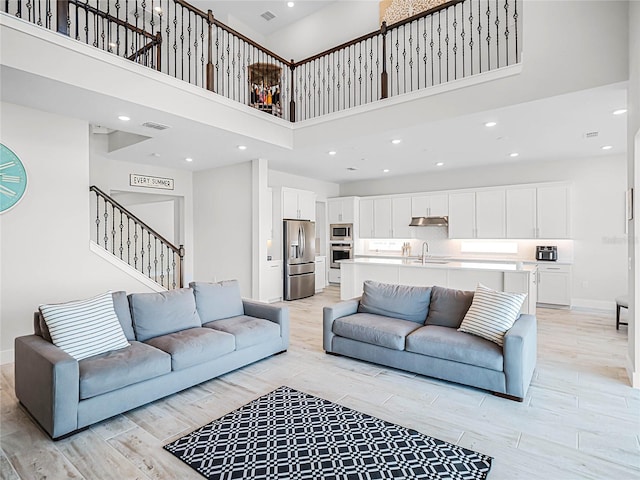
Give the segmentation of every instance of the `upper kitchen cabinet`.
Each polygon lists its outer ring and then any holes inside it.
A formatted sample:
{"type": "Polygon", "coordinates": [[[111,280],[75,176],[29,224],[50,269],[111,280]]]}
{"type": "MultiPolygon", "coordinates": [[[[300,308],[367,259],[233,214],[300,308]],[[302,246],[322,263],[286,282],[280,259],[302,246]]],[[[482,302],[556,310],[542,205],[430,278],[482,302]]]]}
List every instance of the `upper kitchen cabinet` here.
{"type": "Polygon", "coordinates": [[[505,217],[505,189],[492,189],[474,192],[453,193],[449,195],[449,238],[455,238],[472,239],[476,238],[491,239],[505,238],[506,234],[505,217]]]}
{"type": "Polygon", "coordinates": [[[392,201],[390,198],[374,199],[374,238],[393,238],[392,219],[392,201]]]}
{"type": "Polygon", "coordinates": [[[392,206],[392,237],[402,239],[411,238],[411,227],[408,226],[411,221],[412,213],[412,201],[411,197],[398,197],[392,199],[391,208],[392,206]]]}
{"type": "Polygon", "coordinates": [[[338,198],[328,199],[328,218],[329,224],[352,224],[356,223],[356,214],[358,197],[344,197],[342,198],[338,198]]]}
{"type": "Polygon", "coordinates": [[[361,238],[374,238],[374,199],[361,199],[359,203],[359,232],[361,238]]]}
{"type": "Polygon", "coordinates": [[[548,186],[542,186],[537,188],[537,223],[536,238],[547,239],[563,239],[570,238],[570,221],[569,216],[570,194],[570,189],[568,185],[550,185],[548,186]]]}
{"type": "Polygon", "coordinates": [[[535,238],[537,229],[536,214],[536,187],[530,187],[522,188],[517,187],[506,189],[506,224],[507,238],[516,239],[522,239],[535,238]]]}
{"type": "Polygon", "coordinates": [[[570,187],[566,185],[540,185],[542,186],[518,187],[508,188],[506,192],[506,216],[507,238],[539,239],[561,239],[570,238],[570,222],[569,217],[570,187]]]}
{"type": "Polygon", "coordinates": [[[282,217],[285,219],[299,219],[315,221],[316,213],[316,195],[314,192],[289,188],[284,187],[282,190],[282,217]]]}
{"type": "Polygon", "coordinates": [[[449,224],[448,228],[449,238],[475,238],[476,229],[475,200],[475,192],[465,192],[463,193],[453,193],[449,195],[449,224]]]}
{"type": "Polygon", "coordinates": [[[411,198],[411,217],[449,216],[449,195],[445,194],[434,194],[415,196],[411,198]]]}

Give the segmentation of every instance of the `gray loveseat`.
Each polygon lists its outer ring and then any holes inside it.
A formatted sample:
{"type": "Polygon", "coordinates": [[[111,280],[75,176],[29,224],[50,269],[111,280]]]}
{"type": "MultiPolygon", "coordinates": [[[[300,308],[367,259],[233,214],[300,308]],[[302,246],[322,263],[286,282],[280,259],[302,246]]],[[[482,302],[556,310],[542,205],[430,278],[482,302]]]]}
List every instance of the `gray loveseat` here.
{"type": "Polygon", "coordinates": [[[338,354],[420,374],[488,390],[502,396],[521,401],[525,396],[536,365],[537,344],[536,317],[522,313],[504,336],[503,346],[475,335],[457,330],[471,305],[474,293],[438,287],[415,287],[381,284],[366,280],[362,298],[345,301],[323,309],[324,350],[328,353],[338,354]]]}
{"type": "Polygon", "coordinates": [[[127,294],[123,292],[113,292],[115,314],[129,343],[128,347],[77,360],[53,344],[46,324],[40,312],[36,312],[34,319],[35,334],[15,338],[15,388],[17,397],[22,404],[52,438],[59,438],[100,421],[200,383],[287,349],[289,342],[289,309],[241,299],[236,281],[215,284],[193,283],[187,288],[161,293],[127,294]]]}

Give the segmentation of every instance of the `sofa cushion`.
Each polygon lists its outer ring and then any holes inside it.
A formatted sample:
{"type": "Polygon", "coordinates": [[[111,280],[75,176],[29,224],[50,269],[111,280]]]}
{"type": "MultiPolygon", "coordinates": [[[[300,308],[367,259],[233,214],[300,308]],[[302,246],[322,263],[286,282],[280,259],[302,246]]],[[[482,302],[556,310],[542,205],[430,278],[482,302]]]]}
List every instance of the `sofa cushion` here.
{"type": "Polygon", "coordinates": [[[437,326],[424,326],[411,333],[406,340],[406,350],[428,356],[477,366],[498,371],[503,371],[503,357],[502,350],[499,346],[492,342],[474,335],[461,332],[449,327],[437,326]]]}
{"type": "Polygon", "coordinates": [[[171,372],[171,355],[143,343],[132,341],[129,347],[84,359],[79,362],[80,387],[80,399],[86,399],[165,374],[171,372]]]}
{"type": "Polygon", "coordinates": [[[527,295],[526,293],[514,293],[495,291],[479,283],[475,293],[472,304],[459,327],[460,331],[473,334],[494,342],[502,347],[505,333],[511,328],[519,315],[523,303],[527,295]]]}
{"type": "Polygon", "coordinates": [[[199,327],[184,330],[150,339],[145,342],[171,355],[171,370],[180,370],[198,364],[204,363],[229,353],[235,350],[235,340],[233,335],[227,333],[206,328],[199,327]]]}
{"type": "Polygon", "coordinates": [[[187,329],[201,326],[201,322],[197,312],[193,292],[189,287],[165,292],[155,293],[138,293],[129,295],[129,302],[137,341],[145,341],[151,338],[187,329]]]}
{"type": "Polygon", "coordinates": [[[216,320],[233,317],[244,314],[244,309],[239,284],[236,280],[229,280],[216,283],[196,282],[192,282],[188,285],[193,289],[195,297],[197,311],[203,324],[216,320]]]}
{"type": "Polygon", "coordinates": [[[135,340],[135,336],[127,294],[125,291],[118,291],[116,292],[112,292],[114,307],[115,312],[121,325],[126,338],[130,341],[135,340]]]}
{"type": "Polygon", "coordinates": [[[405,350],[405,338],[411,332],[420,327],[414,322],[375,314],[363,313],[358,313],[334,320],[332,331],[335,335],[375,345],[397,350],[405,350]]]}
{"type": "Polygon", "coordinates": [[[363,286],[363,294],[358,308],[358,312],[382,315],[424,324],[428,314],[431,294],[431,287],[420,287],[392,284],[388,284],[367,280],[363,286]]]}
{"type": "Polygon", "coordinates": [[[209,328],[234,335],[237,350],[273,340],[279,339],[281,335],[280,326],[277,324],[268,320],[242,315],[234,317],[215,321],[204,324],[203,327],[209,328]]]}
{"type": "Polygon", "coordinates": [[[458,328],[471,305],[474,296],[474,292],[451,289],[437,286],[433,286],[432,289],[429,313],[426,319],[425,325],[436,325],[445,327],[458,328]]]}
{"type": "Polygon", "coordinates": [[[52,340],[54,344],[77,360],[79,360],[110,351],[128,347],[129,343],[124,334],[115,312],[113,299],[111,291],[85,300],[74,301],[62,304],[45,304],[39,306],[52,340]]]}

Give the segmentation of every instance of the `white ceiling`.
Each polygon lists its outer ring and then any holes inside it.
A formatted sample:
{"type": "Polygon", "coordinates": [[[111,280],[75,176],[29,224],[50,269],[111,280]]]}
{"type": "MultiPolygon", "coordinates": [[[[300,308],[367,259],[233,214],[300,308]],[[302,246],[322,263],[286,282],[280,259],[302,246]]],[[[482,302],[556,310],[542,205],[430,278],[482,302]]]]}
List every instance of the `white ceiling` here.
{"type": "Polygon", "coordinates": [[[327,6],[336,1],[296,0],[293,7],[287,7],[287,0],[277,1],[263,0],[243,0],[223,1],[201,0],[190,0],[190,3],[204,11],[211,9],[215,16],[226,23],[229,16],[236,18],[255,32],[267,36],[327,6]],[[261,15],[268,11],[276,16],[267,22],[261,15]]]}

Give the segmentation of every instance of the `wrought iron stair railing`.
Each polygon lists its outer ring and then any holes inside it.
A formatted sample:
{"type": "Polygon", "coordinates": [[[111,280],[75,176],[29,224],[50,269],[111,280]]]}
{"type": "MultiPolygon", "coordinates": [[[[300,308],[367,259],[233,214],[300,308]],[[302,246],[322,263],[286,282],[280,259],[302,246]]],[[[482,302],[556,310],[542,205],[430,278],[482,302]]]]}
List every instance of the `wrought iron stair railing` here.
{"type": "Polygon", "coordinates": [[[139,272],[168,290],[182,288],[184,283],[183,266],[185,251],[183,245],[175,246],[161,235],[114,199],[95,186],[91,186],[91,208],[93,213],[95,226],[92,230],[91,238],[97,244],[139,272]]]}
{"type": "Polygon", "coordinates": [[[30,0],[26,2],[4,2],[4,11],[89,44],[240,102],[294,122],[309,119],[471,76],[520,62],[522,0],[452,0],[389,26],[383,23],[380,29],[301,61],[287,60],[219,21],[210,9],[206,12],[182,0],[30,0]]]}

